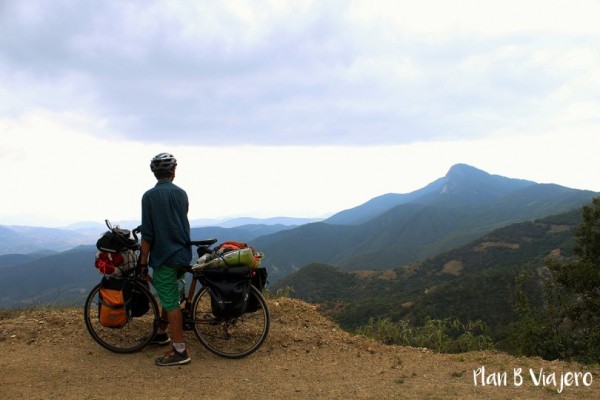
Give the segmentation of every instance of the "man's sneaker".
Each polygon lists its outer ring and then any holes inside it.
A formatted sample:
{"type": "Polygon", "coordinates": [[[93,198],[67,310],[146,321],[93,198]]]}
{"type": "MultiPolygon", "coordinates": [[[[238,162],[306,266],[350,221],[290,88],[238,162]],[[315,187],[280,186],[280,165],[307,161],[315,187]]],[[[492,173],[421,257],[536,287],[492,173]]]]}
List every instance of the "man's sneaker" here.
{"type": "Polygon", "coordinates": [[[191,359],[188,354],[187,350],[181,353],[172,348],[169,352],[165,354],[165,356],[157,358],[155,361],[156,365],[160,366],[164,366],[183,365],[189,363],[191,359]]]}
{"type": "Polygon", "coordinates": [[[169,344],[171,340],[168,335],[167,333],[158,334],[158,332],[149,343],[159,345],[165,345],[169,344]]]}

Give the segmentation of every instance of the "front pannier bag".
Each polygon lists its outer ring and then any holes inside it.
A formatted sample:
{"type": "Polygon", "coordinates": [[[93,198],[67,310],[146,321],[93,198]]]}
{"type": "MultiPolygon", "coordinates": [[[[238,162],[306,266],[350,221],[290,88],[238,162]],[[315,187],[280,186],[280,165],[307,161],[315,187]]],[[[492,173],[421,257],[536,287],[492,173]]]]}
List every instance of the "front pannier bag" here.
{"type": "Polygon", "coordinates": [[[130,309],[130,305],[132,294],[131,284],[125,279],[120,279],[108,277],[103,277],[99,291],[99,320],[101,325],[112,328],[117,328],[125,326],[131,313],[130,309]]]}

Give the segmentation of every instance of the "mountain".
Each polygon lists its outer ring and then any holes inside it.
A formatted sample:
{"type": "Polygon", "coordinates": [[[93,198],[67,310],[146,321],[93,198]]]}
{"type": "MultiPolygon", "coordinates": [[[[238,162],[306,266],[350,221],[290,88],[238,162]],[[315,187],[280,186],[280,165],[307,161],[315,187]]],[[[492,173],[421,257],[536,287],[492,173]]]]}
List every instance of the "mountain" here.
{"type": "MultiPolygon", "coordinates": [[[[343,272],[369,270],[392,270],[423,262],[440,254],[459,248],[500,228],[517,223],[522,223],[576,209],[589,202],[597,193],[572,189],[552,184],[543,184],[491,175],[470,166],[461,164],[451,167],[447,175],[408,195],[386,195],[339,214],[353,223],[343,224],[322,221],[296,226],[253,224],[233,228],[211,227],[193,228],[192,239],[218,238],[220,242],[231,240],[244,241],[266,254],[262,264],[269,270],[269,282],[273,284],[309,264],[327,264],[343,272]],[[361,223],[356,223],[369,213],[376,215],[361,223]],[[399,198],[401,203],[393,205],[399,198]]],[[[0,306],[9,306],[26,302],[42,302],[65,297],[65,302],[77,300],[77,292],[97,281],[99,276],[93,266],[95,246],[87,246],[33,260],[5,258],[5,266],[0,268],[0,306]]],[[[0,227],[0,245],[26,243],[44,248],[50,240],[60,240],[64,232],[77,236],[78,232],[63,230],[36,230],[21,228],[19,232],[10,227],[0,227]],[[32,232],[37,232],[41,240],[36,240],[32,232]]],[[[27,254],[31,252],[7,251],[13,253],[27,254]]],[[[95,244],[95,238],[86,243],[95,244]]]]}
{"type": "Polygon", "coordinates": [[[464,322],[482,320],[496,333],[516,318],[512,299],[517,275],[524,271],[531,271],[535,276],[544,264],[544,259],[551,255],[564,257],[570,255],[574,243],[573,228],[581,223],[580,210],[538,220],[513,224],[493,231],[468,244],[425,260],[388,270],[347,271],[339,267],[322,264],[311,264],[275,283],[272,290],[294,287],[293,297],[318,304],[321,312],[329,316],[346,328],[354,328],[366,324],[370,318],[406,319],[422,325],[428,319],[457,318],[464,322]]]}
{"type": "Polygon", "coordinates": [[[23,254],[8,254],[0,255],[0,268],[5,267],[11,267],[16,265],[23,264],[34,261],[40,258],[53,254],[52,252],[37,252],[39,253],[23,254]]]}
{"type": "Polygon", "coordinates": [[[191,220],[190,223],[192,227],[214,227],[233,228],[248,225],[273,225],[296,226],[305,224],[322,220],[322,218],[307,218],[285,217],[259,218],[241,217],[221,220],[215,219],[199,219],[191,220]]]}
{"type": "Polygon", "coordinates": [[[270,270],[273,282],[307,264],[316,263],[335,265],[347,270],[378,269],[394,268],[431,257],[467,243],[498,228],[517,222],[530,220],[568,211],[589,202],[598,193],[573,189],[551,184],[543,184],[493,175],[463,164],[452,166],[446,176],[408,195],[386,195],[344,212],[322,222],[309,224],[282,232],[257,238],[254,242],[255,247],[265,252],[266,256],[263,262],[270,270]],[[377,215],[359,224],[368,215],[377,215]],[[348,225],[339,224],[343,219],[348,225]]]}
{"type": "Polygon", "coordinates": [[[36,260],[8,267],[0,268],[0,308],[14,307],[19,305],[46,304],[50,303],[71,304],[81,304],[85,299],[90,288],[98,282],[101,276],[94,267],[94,260],[96,252],[95,246],[81,246],[65,252],[40,258],[36,260]]]}
{"type": "Polygon", "coordinates": [[[514,191],[537,184],[535,182],[517,179],[513,179],[491,174],[465,164],[457,164],[452,166],[445,177],[436,180],[423,188],[407,194],[395,194],[391,193],[380,196],[352,209],[342,211],[325,220],[324,223],[335,224],[354,225],[363,223],[386,212],[399,205],[411,203],[432,204],[442,201],[448,205],[453,204],[462,206],[472,204],[479,204],[494,200],[514,191]]]}
{"type": "Polygon", "coordinates": [[[260,218],[242,217],[226,220],[218,224],[219,227],[230,228],[250,225],[285,226],[289,227],[303,225],[309,223],[320,221],[322,219],[316,218],[306,218],[284,217],[260,218]]]}
{"type": "Polygon", "coordinates": [[[23,254],[33,253],[39,251],[64,251],[75,247],[79,245],[94,243],[99,236],[99,232],[83,232],[60,228],[30,227],[32,226],[0,226],[0,254],[8,254],[12,253],[23,254]]]}
{"type": "Polygon", "coordinates": [[[292,227],[280,224],[276,225],[251,224],[245,225],[228,228],[217,226],[201,227],[191,228],[191,236],[193,240],[201,240],[209,238],[217,238],[221,242],[234,240],[235,241],[250,242],[254,239],[261,236],[272,234],[288,229],[291,229],[292,227]]]}
{"type": "MultiPolygon", "coordinates": [[[[12,254],[0,255],[0,308],[8,308],[34,304],[81,304],[85,299],[90,288],[98,282],[101,276],[94,267],[94,258],[97,251],[95,245],[82,245],[67,251],[56,254],[41,253],[23,254],[12,254]]],[[[247,225],[236,228],[207,227],[203,228],[192,228],[191,232],[193,240],[198,240],[216,237],[221,242],[229,240],[245,241],[251,244],[253,239],[260,235],[281,231],[290,227],[279,225],[247,225]]]]}
{"type": "MultiPolygon", "coordinates": [[[[100,235],[108,229],[105,224],[98,223],[82,222],[62,228],[52,228],[21,226],[0,226],[0,255],[7,254],[28,254],[40,252],[65,251],[81,245],[94,245],[100,235]]],[[[191,228],[192,238],[197,240],[215,237],[222,241],[229,240],[250,241],[257,237],[270,234],[297,226],[295,225],[273,224],[274,221],[300,222],[302,219],[280,217],[269,220],[264,220],[266,224],[254,224],[238,225],[232,221],[232,227],[210,226],[191,228]]],[[[140,224],[134,221],[124,221],[113,224],[131,230],[140,224]]],[[[247,219],[238,219],[237,222],[248,221],[261,221],[263,220],[247,219]]]]}

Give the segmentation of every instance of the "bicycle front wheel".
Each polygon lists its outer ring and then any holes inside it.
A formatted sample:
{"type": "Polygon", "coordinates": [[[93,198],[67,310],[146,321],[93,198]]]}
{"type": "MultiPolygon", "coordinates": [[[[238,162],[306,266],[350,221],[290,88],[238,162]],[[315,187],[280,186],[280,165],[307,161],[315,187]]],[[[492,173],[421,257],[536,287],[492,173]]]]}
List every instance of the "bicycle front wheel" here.
{"type": "MultiPolygon", "coordinates": [[[[100,322],[99,307],[100,303],[99,292],[101,284],[96,285],[87,297],[84,308],[84,318],[86,326],[93,339],[104,348],[113,352],[120,353],[131,353],[139,350],[147,345],[157,332],[160,320],[159,307],[154,297],[148,289],[138,282],[133,282],[133,291],[138,293],[137,301],[143,302],[148,301],[150,306],[148,312],[141,316],[137,317],[128,316],[126,325],[116,328],[103,326],[100,322]]],[[[136,306],[132,304],[132,309],[136,306]]]]}
{"type": "Polygon", "coordinates": [[[210,351],[219,356],[233,359],[245,357],[256,351],[263,343],[267,337],[270,326],[270,316],[267,304],[259,290],[251,285],[251,293],[257,305],[255,312],[246,313],[239,317],[229,318],[222,320],[218,319],[212,314],[210,294],[206,288],[202,288],[195,297],[192,306],[192,310],[194,322],[194,332],[202,344],[210,351]]]}

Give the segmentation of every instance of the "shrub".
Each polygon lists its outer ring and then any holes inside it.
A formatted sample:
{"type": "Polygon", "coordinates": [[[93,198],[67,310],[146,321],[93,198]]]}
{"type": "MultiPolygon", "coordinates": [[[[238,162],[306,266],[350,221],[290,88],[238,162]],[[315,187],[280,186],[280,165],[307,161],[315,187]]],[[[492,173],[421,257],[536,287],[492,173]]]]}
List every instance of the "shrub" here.
{"type": "Polygon", "coordinates": [[[358,334],[375,339],[389,345],[401,345],[428,348],[437,352],[446,353],[455,353],[493,348],[492,341],[488,336],[483,334],[486,329],[485,323],[479,320],[463,323],[457,319],[428,319],[423,326],[411,327],[408,322],[402,320],[394,322],[385,318],[381,319],[370,319],[367,325],[361,327],[357,330],[358,334]]]}

